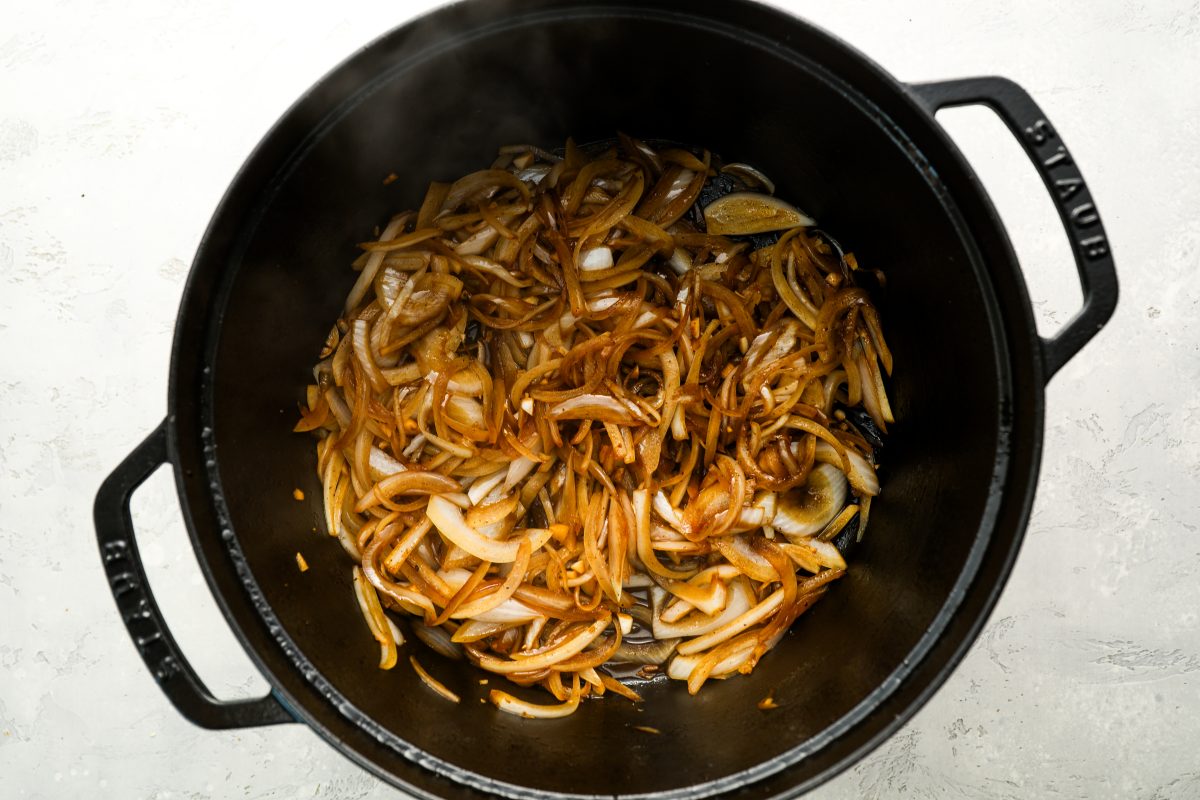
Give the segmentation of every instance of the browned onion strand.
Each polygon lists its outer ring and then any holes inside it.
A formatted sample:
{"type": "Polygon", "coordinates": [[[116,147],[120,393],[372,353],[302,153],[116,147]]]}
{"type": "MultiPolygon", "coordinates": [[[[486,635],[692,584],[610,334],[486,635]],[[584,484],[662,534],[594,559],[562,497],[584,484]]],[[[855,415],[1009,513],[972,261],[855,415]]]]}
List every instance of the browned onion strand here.
{"type": "MultiPolygon", "coordinates": [[[[856,277],[865,272],[800,211],[772,195],[775,185],[752,166],[722,163],[707,150],[662,149],[621,134],[617,146],[586,151],[568,140],[563,158],[533,146],[505,146],[491,166],[449,183],[432,183],[418,210],[396,215],[354,263],[361,273],[320,356],[295,430],[315,432],[327,528],[353,558],[355,594],[388,669],[403,641],[388,614],[411,615],[421,640],[523,686],[540,685],[557,703],[534,703],[494,689],[489,698],[502,710],[535,718],[569,715],[583,698],[613,692],[637,703],[641,698],[607,671],[613,664],[634,664],[642,677],[662,672],[698,691],[707,680],[747,672],[848,567],[839,548],[856,526],[860,538],[878,482],[871,442],[894,420],[883,382],[894,364],[876,309],[856,277]],[[709,186],[735,187],[726,201],[701,200],[709,186]]],[[[412,658],[412,665],[435,691],[457,700],[412,658]]]]}

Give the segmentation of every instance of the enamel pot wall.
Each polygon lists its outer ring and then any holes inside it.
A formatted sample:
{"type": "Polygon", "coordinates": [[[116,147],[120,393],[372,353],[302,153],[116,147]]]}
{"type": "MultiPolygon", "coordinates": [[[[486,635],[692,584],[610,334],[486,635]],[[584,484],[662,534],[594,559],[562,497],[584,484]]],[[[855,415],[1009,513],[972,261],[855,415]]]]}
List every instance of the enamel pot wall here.
{"type": "Polygon", "coordinates": [[[1000,77],[905,85],[842,42],[782,12],[738,0],[621,3],[556,0],[468,0],[404,25],[354,55],[303,96],[266,136],[229,187],[196,254],[175,329],[166,420],[105,481],[94,506],[101,553],[120,612],[159,687],[184,716],[211,729],[300,722],[382,779],[418,796],[455,798],[700,797],[729,793],[744,798],[797,795],[849,766],[906,721],[944,681],[984,624],[1016,556],[1033,500],[1043,435],[1044,384],[1105,324],[1118,298],[1115,273],[1100,218],[1060,133],[1021,88],[1000,77]],[[311,438],[290,432],[316,356],[355,276],[347,266],[364,234],[400,208],[417,206],[429,181],[455,178],[489,162],[500,144],[529,141],[546,147],[611,138],[616,132],[704,145],[728,160],[750,162],[888,281],[878,300],[896,365],[890,391],[897,420],[884,452],[883,489],[850,571],[749,676],[711,684],[692,698],[678,682],[650,686],[645,703],[591,702],[562,720],[522,720],[482,703],[476,668],[423,653],[422,661],[464,699],[456,706],[427,690],[409,668],[377,670],[378,649],[356,607],[348,564],[336,540],[313,533],[323,520],[311,438]],[[1041,173],[1062,218],[1083,287],[1083,309],[1053,339],[1039,338],[1020,268],[998,217],[970,168],[934,118],[936,109],[983,103],[1000,115],[1041,173]],[[192,670],[154,602],[140,562],[128,508],[131,492],[162,463],[171,463],[193,547],[229,624],[273,688],[258,701],[218,702],[192,670]],[[755,706],[770,691],[782,708],[766,713],[755,706]],[[302,547],[312,569],[300,575],[293,554],[302,547]]]}

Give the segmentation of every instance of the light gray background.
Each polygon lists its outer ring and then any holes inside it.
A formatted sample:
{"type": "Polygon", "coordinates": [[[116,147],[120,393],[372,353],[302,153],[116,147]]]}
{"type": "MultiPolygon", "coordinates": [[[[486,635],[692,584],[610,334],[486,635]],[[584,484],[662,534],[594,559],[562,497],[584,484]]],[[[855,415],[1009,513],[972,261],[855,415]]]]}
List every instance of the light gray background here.
{"type": "MultiPolygon", "coordinates": [[[[307,86],[362,44],[427,7],[427,3],[342,1],[304,9],[294,2],[10,2],[0,7],[0,776],[5,797],[107,797],[389,798],[397,796],[298,725],[229,733],[201,731],[181,719],[158,692],[120,624],[98,565],[89,509],[99,481],[163,416],[173,318],[192,255],[220,194],[261,134],[307,86]]],[[[1200,437],[1197,258],[1200,254],[1200,5],[1182,0],[1151,2],[871,3],[787,3],[789,7],[860,47],[901,79],[918,80],[996,73],[1018,80],[1040,101],[1082,166],[1109,230],[1124,284],[1115,321],[1048,388],[1045,460],[1034,515],[1017,567],[989,626],[955,675],[910,724],[858,766],[814,793],[814,798],[1200,798],[1200,561],[1196,494],[1200,437]]],[[[157,596],[187,653],[210,686],[223,698],[260,694],[265,686],[229,634],[198,574],[168,474],[161,470],[135,498],[135,519],[157,596]]],[[[1011,229],[1045,332],[1069,317],[1080,299],[1065,240],[1043,191],[1018,147],[989,112],[976,109],[941,116],[971,158],[1011,229]]]]}

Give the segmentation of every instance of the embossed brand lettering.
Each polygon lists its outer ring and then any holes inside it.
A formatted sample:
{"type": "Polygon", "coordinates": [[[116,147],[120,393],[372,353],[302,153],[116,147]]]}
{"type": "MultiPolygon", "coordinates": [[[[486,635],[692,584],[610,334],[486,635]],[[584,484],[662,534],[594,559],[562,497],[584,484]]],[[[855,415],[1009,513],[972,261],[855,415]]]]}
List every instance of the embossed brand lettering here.
{"type": "Polygon", "coordinates": [[[1096,235],[1085,239],[1081,239],[1078,244],[1085,256],[1090,260],[1095,260],[1107,256],[1109,251],[1105,237],[1102,235],[1096,235]]]}
{"type": "Polygon", "coordinates": [[[118,598],[130,592],[141,591],[140,583],[135,572],[127,571],[109,577],[113,595],[118,598]]]}
{"type": "Polygon", "coordinates": [[[1054,181],[1054,185],[1055,191],[1060,199],[1064,201],[1068,200],[1080,191],[1084,186],[1082,179],[1078,178],[1059,178],[1054,181]]]}
{"type": "Polygon", "coordinates": [[[156,680],[161,682],[181,672],[179,664],[173,655],[168,654],[161,659],[153,670],[153,674],[156,680]]]}
{"type": "Polygon", "coordinates": [[[124,559],[128,557],[128,542],[124,540],[116,540],[103,543],[103,560],[106,565],[124,559]]]}
{"type": "Polygon", "coordinates": [[[143,597],[139,599],[135,606],[122,615],[127,624],[131,624],[137,621],[147,619],[151,619],[153,615],[147,599],[143,597]]]}
{"type": "Polygon", "coordinates": [[[1056,136],[1055,132],[1048,121],[1044,119],[1038,119],[1031,125],[1025,128],[1024,132],[1028,140],[1036,146],[1040,146],[1050,139],[1056,136]]]}
{"type": "Polygon", "coordinates": [[[136,646],[141,650],[162,639],[162,631],[155,629],[149,634],[136,637],[135,642],[136,646]]]}
{"type": "Polygon", "coordinates": [[[1072,165],[1073,162],[1064,145],[1059,145],[1054,154],[1043,161],[1043,166],[1048,169],[1058,166],[1072,165]]]}
{"type": "Polygon", "coordinates": [[[1099,222],[1099,216],[1092,203],[1084,203],[1070,211],[1070,216],[1076,227],[1082,228],[1091,227],[1099,222]]]}

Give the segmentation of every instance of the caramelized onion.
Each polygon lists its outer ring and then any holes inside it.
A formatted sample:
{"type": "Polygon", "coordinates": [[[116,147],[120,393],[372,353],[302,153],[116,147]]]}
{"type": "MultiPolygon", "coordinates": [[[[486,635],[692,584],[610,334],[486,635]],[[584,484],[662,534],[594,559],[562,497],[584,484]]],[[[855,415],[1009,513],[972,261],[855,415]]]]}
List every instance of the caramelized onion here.
{"type": "MultiPolygon", "coordinates": [[[[748,672],[848,566],[833,541],[856,516],[860,537],[880,487],[875,451],[894,415],[884,384],[895,364],[869,293],[855,282],[858,262],[792,205],[774,196],[774,183],[751,165],[724,163],[707,150],[677,147],[660,149],[622,134],[615,147],[580,147],[568,140],[562,158],[530,144],[505,147],[489,168],[429,187],[419,208],[392,217],[353,263],[359,274],[305,388],[297,431],[315,435],[326,529],[354,559],[353,587],[367,627],[380,646],[380,667],[394,667],[403,639],[389,614],[411,614],[416,636],[446,658],[461,657],[520,686],[539,686],[557,701],[543,706],[494,689],[489,698],[501,711],[546,719],[571,714],[585,697],[614,693],[637,702],[642,698],[604,670],[611,664],[652,665],[696,692],[708,681],[748,672]]],[[[434,692],[459,700],[412,657],[412,667],[434,692]]]]}
{"type": "Polygon", "coordinates": [[[574,679],[575,684],[568,700],[560,704],[555,705],[545,704],[537,704],[522,700],[508,693],[501,690],[494,689],[489,692],[489,700],[501,710],[512,714],[531,719],[561,718],[572,714],[578,707],[580,699],[579,678],[577,674],[574,679]]]}
{"type": "Polygon", "coordinates": [[[460,697],[431,675],[420,663],[415,656],[410,655],[409,659],[411,665],[418,676],[428,687],[446,699],[456,703],[460,702],[460,697]]]}
{"type": "MultiPolygon", "coordinates": [[[[487,537],[467,524],[461,510],[452,502],[442,495],[435,495],[429,499],[426,513],[440,533],[450,541],[477,558],[494,563],[510,563],[517,559],[521,545],[520,541],[497,541],[487,537]]],[[[552,531],[548,529],[529,529],[528,535],[532,545],[539,549],[551,537],[552,531]]]]}

